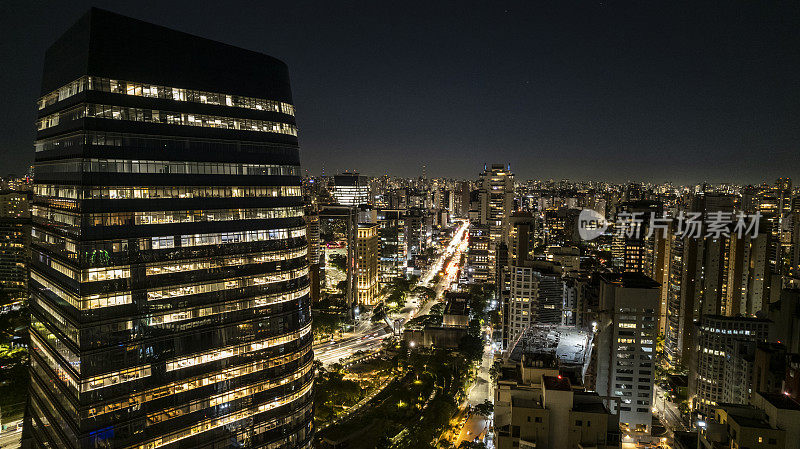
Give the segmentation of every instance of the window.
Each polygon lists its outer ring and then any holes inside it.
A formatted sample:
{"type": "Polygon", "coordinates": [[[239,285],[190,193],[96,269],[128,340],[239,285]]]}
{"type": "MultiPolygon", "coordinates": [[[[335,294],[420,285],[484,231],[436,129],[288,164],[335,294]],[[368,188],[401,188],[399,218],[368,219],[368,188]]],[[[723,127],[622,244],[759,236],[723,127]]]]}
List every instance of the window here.
{"type": "Polygon", "coordinates": [[[37,130],[43,130],[68,122],[88,117],[106,119],[189,126],[219,128],[284,134],[297,136],[297,126],[288,123],[207,115],[201,114],[190,114],[177,112],[110,105],[92,104],[87,104],[52,114],[37,121],[37,130]]]}
{"type": "Polygon", "coordinates": [[[575,422],[575,426],[582,426],[582,420],[576,420],[575,422]]]}
{"type": "Polygon", "coordinates": [[[191,102],[276,112],[294,116],[295,110],[294,106],[288,103],[260,98],[232,95],[172,87],[161,86],[92,76],[84,76],[40,98],[37,105],[40,110],[48,106],[77,94],[85,90],[91,90],[135,96],[168,99],[178,101],[191,102]]]}

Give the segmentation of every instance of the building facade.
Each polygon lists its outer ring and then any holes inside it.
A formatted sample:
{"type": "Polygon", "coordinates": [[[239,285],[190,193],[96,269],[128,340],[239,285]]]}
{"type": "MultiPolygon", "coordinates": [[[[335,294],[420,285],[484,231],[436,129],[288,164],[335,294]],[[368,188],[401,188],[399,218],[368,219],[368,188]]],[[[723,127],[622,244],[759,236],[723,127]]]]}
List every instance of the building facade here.
{"type": "Polygon", "coordinates": [[[349,206],[357,206],[366,204],[370,204],[370,190],[369,183],[367,178],[356,173],[346,172],[332,177],[330,188],[334,198],[338,204],[349,206]]]}
{"type": "Polygon", "coordinates": [[[32,447],[86,448],[109,447],[151,448],[168,447],[311,447],[313,363],[307,251],[296,127],[286,64],[273,58],[93,8],[49,48],[45,59],[36,143],[31,272],[30,391],[24,438],[32,447]]]}
{"type": "Polygon", "coordinates": [[[31,219],[29,203],[30,192],[5,190],[0,192],[0,307],[21,302],[28,298],[28,268],[30,256],[31,219]]]}
{"type": "Polygon", "coordinates": [[[505,222],[510,216],[513,208],[514,188],[514,182],[513,175],[508,167],[501,164],[492,164],[481,173],[479,182],[480,224],[488,226],[489,236],[488,261],[489,272],[488,277],[489,282],[496,282],[499,277],[499,270],[503,267],[498,265],[498,249],[505,240],[506,231],[505,222]]]}
{"type": "Polygon", "coordinates": [[[628,432],[639,434],[649,434],[652,428],[652,413],[655,360],[655,340],[657,333],[657,313],[660,302],[658,283],[640,273],[626,273],[619,275],[609,274],[601,276],[600,293],[599,297],[601,313],[598,321],[597,352],[597,373],[596,390],[602,397],[619,398],[619,403],[610,399],[607,405],[614,411],[619,413],[620,426],[628,432]]]}
{"type": "Polygon", "coordinates": [[[572,449],[592,447],[600,449],[620,448],[619,426],[617,417],[611,413],[596,393],[588,393],[574,387],[566,376],[562,376],[556,367],[528,367],[521,363],[519,367],[512,369],[503,369],[494,389],[495,395],[494,399],[495,447],[502,449],[522,448],[531,449],[572,449]]]}
{"type": "Polygon", "coordinates": [[[357,231],[355,258],[355,265],[357,289],[357,303],[369,306],[377,304],[379,287],[378,270],[379,251],[380,247],[379,225],[370,223],[359,223],[357,231]]]}
{"type": "MultiPolygon", "coordinates": [[[[735,340],[754,343],[765,342],[769,339],[769,320],[743,317],[730,317],[715,315],[704,316],[698,324],[698,335],[696,356],[690,366],[689,383],[689,389],[690,399],[693,399],[695,411],[703,416],[711,416],[715,407],[725,399],[725,388],[723,384],[726,369],[736,369],[736,364],[727,362],[727,353],[733,349],[735,340]]],[[[740,381],[747,383],[746,379],[740,381]]]]}

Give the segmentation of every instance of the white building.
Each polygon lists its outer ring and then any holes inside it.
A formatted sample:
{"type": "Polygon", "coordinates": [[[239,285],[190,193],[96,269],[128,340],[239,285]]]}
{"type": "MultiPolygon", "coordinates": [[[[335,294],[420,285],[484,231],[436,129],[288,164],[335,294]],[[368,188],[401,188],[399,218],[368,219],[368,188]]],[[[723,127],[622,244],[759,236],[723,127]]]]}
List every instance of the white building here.
{"type": "Polygon", "coordinates": [[[597,350],[597,373],[596,390],[602,396],[609,398],[606,405],[613,411],[618,411],[620,424],[623,430],[634,437],[650,433],[652,426],[653,387],[655,362],[656,319],[659,307],[659,284],[650,278],[638,273],[602,274],[599,298],[601,311],[598,321],[597,350]]]}

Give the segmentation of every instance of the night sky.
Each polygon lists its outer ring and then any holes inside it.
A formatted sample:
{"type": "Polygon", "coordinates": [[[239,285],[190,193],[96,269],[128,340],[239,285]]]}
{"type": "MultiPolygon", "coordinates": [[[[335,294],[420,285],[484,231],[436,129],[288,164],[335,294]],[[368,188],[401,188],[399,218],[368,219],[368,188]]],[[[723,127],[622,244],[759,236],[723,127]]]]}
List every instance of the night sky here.
{"type": "Polygon", "coordinates": [[[695,2],[463,1],[300,1],[220,2],[212,1],[50,2],[5,0],[0,5],[0,89],[0,173],[21,173],[32,162],[35,114],[45,49],[92,5],[176,29],[272,55],[289,64],[300,132],[301,161],[312,174],[354,169],[370,175],[418,176],[426,164],[428,176],[475,177],[485,162],[509,163],[519,179],[540,178],[670,181],[678,183],[717,182],[753,183],[788,175],[800,184],[800,1],[695,2]]]}

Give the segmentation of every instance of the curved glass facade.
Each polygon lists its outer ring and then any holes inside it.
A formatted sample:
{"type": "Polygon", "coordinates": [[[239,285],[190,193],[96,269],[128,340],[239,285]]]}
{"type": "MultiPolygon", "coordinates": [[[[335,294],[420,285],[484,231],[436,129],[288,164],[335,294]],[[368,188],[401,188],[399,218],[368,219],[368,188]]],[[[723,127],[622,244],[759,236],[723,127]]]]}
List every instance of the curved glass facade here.
{"type": "Polygon", "coordinates": [[[36,150],[31,273],[31,383],[24,438],[33,447],[84,448],[305,448],[311,445],[313,369],[309,277],[296,128],[285,66],[274,59],[94,9],[47,51],[36,150]],[[115,43],[144,41],[161,43],[163,53],[114,52],[115,43]],[[221,77],[208,59],[230,57],[229,51],[247,67],[226,66],[221,77]],[[265,85],[262,96],[253,95],[253,63],[264,64],[256,80],[265,85]],[[173,58],[182,45],[204,58],[173,58]],[[88,59],[85,65],[64,62],[75,57],[88,59]],[[83,57],[74,52],[83,46],[83,57]]]}

